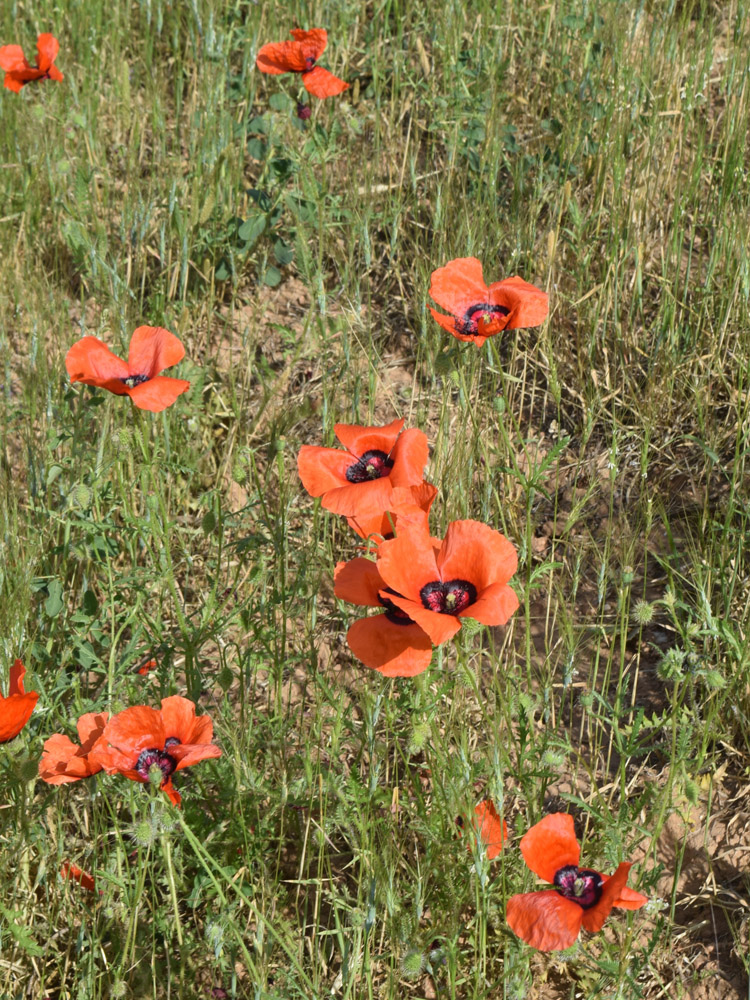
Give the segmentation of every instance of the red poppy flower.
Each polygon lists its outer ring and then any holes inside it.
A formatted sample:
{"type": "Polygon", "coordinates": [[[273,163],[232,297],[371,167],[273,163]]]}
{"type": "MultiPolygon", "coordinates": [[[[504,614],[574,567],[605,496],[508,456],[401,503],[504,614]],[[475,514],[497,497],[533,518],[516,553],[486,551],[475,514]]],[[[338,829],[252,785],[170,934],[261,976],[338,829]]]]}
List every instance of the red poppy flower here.
{"type": "Polygon", "coordinates": [[[523,940],[539,951],[563,950],[571,946],[577,938],[581,927],[591,932],[599,931],[613,907],[637,910],[647,902],[647,897],[627,887],[626,883],[631,864],[623,861],[612,876],[606,876],[593,869],[579,868],[580,850],[575,834],[573,817],[567,814],[558,813],[546,816],[526,833],[520,843],[521,852],[528,867],[543,880],[554,885],[554,889],[516,895],[510,898],[507,905],[507,921],[512,930],[523,940]]]}
{"type": "Polygon", "coordinates": [[[323,508],[338,514],[359,519],[380,515],[393,509],[393,488],[418,486],[423,483],[423,473],[429,454],[427,439],[421,430],[411,429],[401,432],[405,421],[401,419],[382,427],[335,424],[335,434],[346,450],[303,445],[298,456],[298,471],[304,487],[312,497],[322,497],[323,508]]]}
{"type": "Polygon", "coordinates": [[[61,878],[76,882],[89,891],[95,891],[95,882],[92,876],[81,869],[76,865],[66,860],[61,866],[60,872],[61,878]]]}
{"type": "Polygon", "coordinates": [[[172,773],[204,760],[221,756],[222,750],[212,743],[213,733],[212,720],[206,715],[196,717],[194,703],[177,695],[161,700],[161,711],[145,706],[136,706],[126,709],[111,718],[104,730],[102,741],[91,753],[107,773],[121,773],[128,779],[145,783],[149,781],[151,768],[158,767],[162,773],[161,788],[176,806],[180,804],[181,797],[172,784],[172,773]]]}
{"type": "Polygon", "coordinates": [[[508,584],[517,567],[517,554],[511,542],[500,533],[481,523],[469,519],[450,523],[443,541],[430,538],[426,526],[415,522],[402,525],[396,538],[382,542],[378,549],[378,570],[391,594],[390,601],[426,632],[436,646],[447,641],[459,631],[462,617],[469,617],[487,625],[504,625],[519,606],[518,598],[508,584]]]}
{"type": "Polygon", "coordinates": [[[391,502],[392,508],[386,513],[379,513],[363,517],[347,517],[347,523],[363,539],[371,538],[378,544],[380,540],[393,537],[396,517],[403,523],[410,517],[420,517],[428,514],[437,494],[437,488],[426,481],[417,486],[394,488],[391,502]]]}
{"type": "Polygon", "coordinates": [[[291,31],[294,41],[266,44],[259,50],[256,60],[256,65],[261,72],[276,75],[291,72],[300,73],[304,87],[314,96],[324,98],[337,95],[348,88],[348,84],[316,64],[327,45],[327,31],[323,29],[314,29],[308,30],[295,29],[291,31]]]}
{"type": "Polygon", "coordinates": [[[7,697],[0,696],[0,743],[5,743],[16,737],[29,720],[39,696],[36,691],[25,692],[23,682],[25,674],[25,667],[20,659],[16,659],[10,670],[9,688],[7,697]]]}
{"type": "Polygon", "coordinates": [[[334,593],[339,598],[361,606],[385,608],[383,613],[355,621],[348,631],[347,642],[354,655],[367,666],[389,677],[409,677],[422,673],[429,666],[432,655],[432,645],[429,635],[390,601],[391,594],[380,575],[376,563],[364,557],[358,557],[347,563],[338,563],[334,576],[334,593]]]}
{"type": "Polygon", "coordinates": [[[143,326],[136,329],[131,338],[127,363],[112,353],[102,341],[92,336],[83,337],[71,347],[66,357],[66,368],[72,382],[78,382],[106,389],[116,395],[128,395],[137,407],[154,412],[159,412],[172,405],[180,394],[190,388],[190,382],[158,374],[163,370],[178,363],[184,356],[184,347],[178,338],[164,328],[143,326]]]}
{"type": "Polygon", "coordinates": [[[430,296],[451,315],[446,316],[430,306],[430,311],[438,323],[460,340],[473,341],[480,348],[487,338],[505,329],[527,328],[540,325],[548,315],[548,295],[517,276],[487,286],[484,282],[481,262],[474,257],[456,259],[433,272],[431,278],[430,296]]]}
{"type": "Polygon", "coordinates": [[[23,86],[30,81],[41,79],[51,79],[59,82],[63,80],[63,75],[54,64],[59,48],[59,42],[51,33],[39,34],[37,40],[37,66],[31,66],[25,57],[21,46],[13,44],[0,47],[0,69],[5,71],[4,87],[15,92],[20,92],[23,86]]]}
{"type": "Polygon", "coordinates": [[[76,724],[81,746],[76,746],[67,735],[56,734],[45,741],[42,757],[39,764],[39,775],[45,782],[55,785],[74,782],[90,776],[102,770],[102,765],[90,757],[94,749],[103,745],[102,738],[109,716],[106,712],[83,714],[76,724]]]}
{"type": "Polygon", "coordinates": [[[475,808],[471,824],[473,835],[469,844],[470,850],[477,837],[485,845],[488,859],[492,860],[500,854],[508,837],[508,829],[505,820],[500,817],[492,800],[487,799],[479,803],[475,808]]]}
{"type": "Polygon", "coordinates": [[[148,658],[140,663],[137,667],[135,672],[140,675],[145,676],[157,668],[158,664],[156,659],[152,658],[148,658]]]}

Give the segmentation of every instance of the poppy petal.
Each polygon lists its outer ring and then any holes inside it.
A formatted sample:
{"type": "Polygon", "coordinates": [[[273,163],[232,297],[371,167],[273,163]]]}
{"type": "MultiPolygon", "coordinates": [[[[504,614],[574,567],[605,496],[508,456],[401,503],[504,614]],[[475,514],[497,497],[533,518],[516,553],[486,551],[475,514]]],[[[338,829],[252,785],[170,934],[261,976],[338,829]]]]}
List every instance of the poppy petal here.
{"type": "Polygon", "coordinates": [[[458,520],[449,524],[437,562],[441,580],[446,581],[456,579],[470,580],[480,594],[493,583],[507,584],[516,571],[518,562],[516,549],[504,535],[485,524],[472,520],[458,520]]]}
{"type": "Polygon", "coordinates": [[[61,878],[76,882],[89,891],[95,891],[95,882],[92,876],[81,869],[76,865],[66,860],[61,866],[60,872],[61,878]]]}
{"type": "Polygon", "coordinates": [[[93,712],[82,715],[78,720],[76,726],[82,749],[87,750],[95,741],[101,737],[110,715],[106,712],[93,712]]]}
{"type": "Polygon", "coordinates": [[[128,359],[129,375],[146,375],[150,380],[165,369],[173,366],[183,359],[185,352],[184,346],[175,335],[161,327],[140,326],[134,331],[130,341],[128,359]]]}
{"type": "Polygon", "coordinates": [[[126,388],[126,392],[136,407],[152,412],[160,412],[172,405],[180,395],[190,389],[190,382],[167,376],[157,376],[132,388],[126,388]]]}
{"type": "Polygon", "coordinates": [[[389,476],[385,476],[378,479],[343,486],[325,493],[322,498],[322,506],[331,512],[345,516],[368,516],[389,510],[391,505],[392,487],[389,476]]]}
{"type": "Polygon", "coordinates": [[[459,334],[456,328],[456,322],[455,317],[446,315],[440,312],[428,305],[429,310],[436,321],[446,330],[458,338],[464,340],[474,340],[473,336],[468,335],[459,334]]]}
{"type": "Polygon", "coordinates": [[[476,602],[459,612],[459,617],[469,617],[485,625],[492,626],[505,625],[513,614],[518,610],[519,600],[512,588],[503,584],[497,583],[491,585],[483,591],[476,602]]]}
{"type": "Polygon", "coordinates": [[[461,319],[470,307],[487,302],[488,289],[483,279],[482,264],[476,257],[455,259],[432,273],[429,293],[433,300],[453,316],[461,319]]]}
{"type": "Polygon", "coordinates": [[[331,490],[347,485],[346,472],[353,463],[352,455],[341,450],[307,445],[303,445],[300,449],[297,460],[298,474],[306,491],[313,497],[319,497],[331,490]]]}
{"type": "Polygon", "coordinates": [[[439,645],[453,638],[462,626],[459,618],[451,614],[439,613],[424,608],[422,604],[396,595],[388,594],[388,599],[401,610],[402,610],[427,633],[434,644],[439,645]]]}
{"type": "Polygon", "coordinates": [[[390,677],[409,677],[418,675],[428,669],[432,656],[432,644],[428,636],[416,625],[400,625],[392,622],[382,614],[358,620],[348,630],[347,641],[353,654],[366,666],[390,677]]]}
{"type": "Polygon", "coordinates": [[[20,93],[23,87],[23,82],[19,80],[16,76],[9,73],[6,73],[4,81],[4,87],[9,90],[16,93],[20,93]]]}
{"type": "Polygon", "coordinates": [[[211,743],[195,745],[171,746],[167,752],[178,762],[175,770],[180,770],[198,763],[203,760],[208,759],[214,759],[219,757],[223,754],[221,748],[211,743]]]}
{"type": "Polygon", "coordinates": [[[424,469],[429,457],[429,449],[427,437],[421,430],[411,428],[405,431],[400,435],[393,448],[391,455],[394,464],[390,474],[391,483],[393,487],[409,487],[422,484],[424,469]]]}
{"type": "Polygon", "coordinates": [[[488,799],[481,802],[475,807],[472,825],[476,836],[485,846],[488,859],[492,860],[501,853],[508,836],[508,829],[504,819],[500,818],[493,801],[488,799]]]}
{"type": "Polygon", "coordinates": [[[315,66],[313,69],[302,74],[302,82],[307,91],[312,95],[322,99],[340,94],[349,87],[348,83],[337,77],[321,66],[315,66]]]}
{"type": "Polygon", "coordinates": [[[164,747],[166,737],[162,716],[160,712],[148,706],[132,706],[113,716],[105,728],[103,736],[106,742],[129,757],[137,757],[143,749],[164,747]]]}
{"type": "Polygon", "coordinates": [[[161,713],[166,739],[173,738],[179,739],[181,744],[209,744],[213,737],[213,725],[210,716],[206,715],[196,716],[196,707],[193,702],[180,696],[172,696],[161,700],[161,713]]]}
{"type": "Polygon", "coordinates": [[[21,660],[16,659],[10,671],[8,698],[3,698],[0,694],[0,743],[8,742],[16,737],[27,723],[33,711],[39,696],[37,692],[24,690],[23,680],[25,673],[25,668],[21,660]]]}
{"type": "Polygon", "coordinates": [[[256,58],[256,66],[261,72],[274,75],[290,72],[303,72],[306,68],[305,57],[298,42],[285,41],[280,43],[269,43],[261,47],[256,58]]]}
{"type": "Polygon", "coordinates": [[[379,573],[375,561],[362,557],[358,557],[345,563],[341,562],[337,564],[334,573],[334,593],[337,598],[361,606],[383,607],[378,595],[385,586],[379,573]]]}
{"type": "Polygon", "coordinates": [[[592,907],[584,911],[583,920],[583,927],[589,932],[598,932],[601,928],[616,902],[620,897],[625,886],[631,866],[630,862],[623,862],[618,867],[615,873],[603,882],[602,894],[598,902],[592,907]]]}
{"type": "Polygon", "coordinates": [[[427,530],[413,525],[407,525],[395,538],[382,543],[378,551],[378,569],[385,583],[397,593],[421,605],[420,592],[425,585],[440,579],[437,563],[427,530]]]}
{"type": "Polygon", "coordinates": [[[541,324],[547,319],[549,312],[549,299],[547,293],[517,276],[489,285],[488,303],[501,305],[510,310],[504,325],[505,329],[528,328],[535,327],[541,324]]]}
{"type": "Polygon", "coordinates": [[[170,800],[175,806],[180,807],[181,805],[182,798],[179,792],[173,787],[171,776],[164,781],[160,787],[168,796],[170,800]]]}
{"type": "Polygon", "coordinates": [[[575,834],[573,816],[565,813],[549,814],[529,829],[522,838],[519,845],[525,861],[530,870],[548,883],[552,883],[557,870],[568,865],[579,865],[580,849],[575,834]]]}
{"type": "Polygon", "coordinates": [[[378,450],[390,455],[403,428],[405,419],[398,419],[387,425],[383,426],[366,426],[342,424],[338,423],[334,425],[334,433],[345,449],[358,459],[367,451],[378,450]]]}
{"type": "Polygon", "coordinates": [[[59,50],[59,42],[51,33],[44,33],[37,36],[37,48],[38,58],[37,63],[38,69],[44,73],[48,72],[54,62],[59,50]]]}
{"type": "Polygon", "coordinates": [[[585,911],[576,903],[563,897],[553,889],[543,891],[515,895],[508,900],[506,914],[508,924],[517,936],[539,951],[563,950],[573,945],[578,936],[585,911]]]}
{"type": "Polygon", "coordinates": [[[30,68],[29,64],[20,45],[13,44],[0,47],[0,68],[7,73],[15,73],[22,70],[30,68]]]}
{"type": "Polygon", "coordinates": [[[54,65],[52,65],[47,72],[47,76],[53,81],[60,82],[64,80],[64,76],[60,70],[54,65]]]}
{"type": "Polygon", "coordinates": [[[298,44],[299,43],[305,56],[315,59],[319,58],[327,47],[328,38],[326,29],[317,28],[308,30],[300,29],[292,29],[290,33],[298,44]]]}
{"type": "MultiPolygon", "coordinates": [[[[613,906],[619,908],[631,910],[637,910],[644,906],[649,900],[649,897],[637,891],[630,888],[626,885],[621,888],[618,898],[614,901],[613,906]]],[[[603,881],[607,882],[607,876],[602,876],[603,881]]]]}
{"type": "Polygon", "coordinates": [[[77,341],[67,353],[65,361],[66,369],[72,382],[78,382],[107,389],[116,394],[126,394],[127,390],[123,380],[129,376],[128,366],[124,361],[112,353],[108,347],[96,337],[86,336],[77,341]]]}
{"type": "Polygon", "coordinates": [[[9,672],[9,679],[8,696],[19,695],[23,696],[26,693],[24,688],[23,679],[25,677],[26,669],[22,661],[17,658],[14,663],[9,672]]]}

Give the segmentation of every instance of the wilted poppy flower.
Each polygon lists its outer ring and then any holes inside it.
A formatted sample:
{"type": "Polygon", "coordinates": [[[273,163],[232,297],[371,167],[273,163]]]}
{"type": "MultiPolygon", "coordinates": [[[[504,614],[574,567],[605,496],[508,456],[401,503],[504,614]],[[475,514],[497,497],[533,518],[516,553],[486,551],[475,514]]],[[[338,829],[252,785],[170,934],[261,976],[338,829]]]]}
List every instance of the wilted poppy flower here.
{"type": "Polygon", "coordinates": [[[401,419],[382,427],[366,427],[355,425],[336,424],[333,431],[346,450],[303,445],[298,456],[298,471],[304,487],[311,496],[322,497],[322,506],[334,513],[359,519],[379,515],[393,509],[393,492],[396,487],[409,487],[421,485],[429,451],[426,436],[418,429],[402,430],[405,421],[401,419]]]}
{"type": "Polygon", "coordinates": [[[87,873],[71,862],[65,861],[61,866],[60,872],[61,878],[76,882],[89,891],[95,891],[95,881],[91,875],[87,873]]]}
{"type": "Polygon", "coordinates": [[[523,940],[540,951],[562,950],[572,946],[582,928],[595,933],[600,930],[612,908],[639,909],[647,902],[647,897],[627,887],[626,883],[631,864],[623,861],[612,876],[605,876],[594,869],[579,868],[580,850],[575,834],[573,816],[558,813],[546,816],[526,833],[520,843],[521,852],[528,867],[544,881],[553,885],[554,889],[516,895],[509,899],[507,905],[507,921],[512,930],[523,940]]]}
{"type": "Polygon", "coordinates": [[[383,613],[355,621],[348,631],[347,642],[354,655],[367,666],[389,677],[409,677],[422,673],[429,666],[432,655],[432,645],[428,634],[390,601],[391,594],[380,575],[376,563],[364,557],[358,557],[346,563],[338,563],[334,576],[334,593],[339,598],[361,606],[385,608],[383,613]]]}
{"type": "Polygon", "coordinates": [[[425,631],[435,645],[446,642],[460,630],[462,618],[467,617],[492,626],[505,624],[519,606],[518,597],[507,584],[517,569],[517,552],[508,538],[486,525],[470,519],[450,523],[443,541],[430,538],[426,525],[414,522],[401,525],[396,538],[382,542],[378,549],[378,570],[390,593],[392,603],[425,631]]]}
{"type": "Polygon", "coordinates": [[[39,696],[36,691],[25,692],[23,682],[25,674],[25,667],[20,659],[16,659],[10,670],[9,688],[7,697],[0,696],[0,743],[5,743],[16,737],[29,720],[39,696]]]}
{"type": "Polygon", "coordinates": [[[487,338],[505,329],[527,328],[540,325],[548,316],[548,295],[517,276],[487,286],[484,282],[481,262],[474,257],[456,259],[433,272],[431,278],[430,296],[451,315],[446,316],[430,306],[430,311],[438,323],[460,340],[472,341],[480,348],[487,338]]]}
{"type": "Polygon", "coordinates": [[[426,481],[417,486],[394,488],[391,501],[391,508],[388,512],[362,517],[347,517],[347,523],[363,539],[372,538],[378,544],[380,540],[393,537],[395,524],[397,516],[403,524],[411,517],[428,514],[437,494],[437,488],[426,481]]]}
{"type": "Polygon", "coordinates": [[[178,695],[161,700],[161,711],[145,706],[133,706],[113,716],[105,727],[102,740],[92,752],[95,759],[107,773],[121,773],[128,779],[145,783],[151,780],[151,770],[156,767],[162,774],[160,787],[177,806],[181,803],[181,797],[172,784],[172,773],[204,760],[221,756],[222,750],[212,743],[213,733],[212,720],[206,715],[195,717],[195,703],[178,695]]]}
{"type": "Polygon", "coordinates": [[[56,785],[77,781],[102,771],[102,765],[89,757],[96,746],[102,744],[103,733],[109,717],[108,712],[82,714],[77,723],[77,729],[81,746],[76,746],[67,735],[56,734],[45,741],[42,757],[39,764],[39,775],[45,782],[56,785]]]}
{"type": "Polygon", "coordinates": [[[261,72],[276,75],[291,72],[300,73],[303,85],[313,96],[324,98],[337,95],[348,88],[348,84],[316,64],[327,45],[327,31],[323,29],[314,29],[308,30],[295,29],[291,31],[294,41],[266,44],[259,50],[256,60],[256,65],[261,72]]]}
{"type": "Polygon", "coordinates": [[[27,82],[42,79],[63,80],[63,75],[54,64],[59,48],[59,41],[50,33],[39,34],[37,40],[37,66],[30,65],[25,57],[21,46],[14,44],[0,47],[0,69],[5,71],[4,87],[18,93],[27,82]]]}
{"type": "Polygon", "coordinates": [[[477,837],[485,846],[488,859],[492,860],[500,854],[508,837],[508,829],[505,820],[500,817],[492,800],[488,799],[479,803],[475,808],[471,823],[473,835],[469,847],[471,848],[477,837]]]}
{"type": "Polygon", "coordinates": [[[112,353],[106,345],[96,337],[87,336],[74,343],[66,357],[66,369],[72,381],[106,389],[116,395],[129,395],[136,407],[158,413],[173,404],[179,395],[190,388],[189,381],[158,375],[162,370],[178,363],[184,356],[184,347],[178,338],[164,328],[143,326],[136,329],[131,338],[127,363],[112,353]]]}

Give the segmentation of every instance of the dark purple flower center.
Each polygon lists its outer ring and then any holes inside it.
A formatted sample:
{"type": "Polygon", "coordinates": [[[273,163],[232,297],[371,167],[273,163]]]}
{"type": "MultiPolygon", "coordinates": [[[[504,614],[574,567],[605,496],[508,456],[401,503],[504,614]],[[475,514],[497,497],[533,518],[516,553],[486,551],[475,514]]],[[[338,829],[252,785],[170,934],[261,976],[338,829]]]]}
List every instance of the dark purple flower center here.
{"type": "Polygon", "coordinates": [[[139,374],[137,375],[133,375],[120,379],[128,388],[133,388],[149,380],[149,376],[144,374],[139,374]]]}
{"type": "Polygon", "coordinates": [[[301,120],[306,120],[310,119],[311,115],[311,107],[301,102],[297,102],[297,117],[301,120]]]}
{"type": "Polygon", "coordinates": [[[486,303],[479,303],[469,307],[466,311],[462,319],[456,319],[456,326],[459,332],[465,335],[472,335],[477,333],[479,320],[482,319],[488,324],[495,316],[509,316],[510,310],[503,306],[486,303]]]}
{"type": "Polygon", "coordinates": [[[305,58],[305,68],[304,72],[309,72],[315,65],[316,59],[310,56],[305,58]]]}
{"type": "MultiPolygon", "coordinates": [[[[165,751],[157,748],[150,748],[142,751],[135,765],[135,770],[145,781],[149,781],[149,772],[152,766],[156,764],[161,770],[165,782],[177,768],[177,760],[165,751]]],[[[180,744],[180,740],[175,737],[170,737],[165,742],[165,748],[180,744]]]]}
{"type": "Polygon", "coordinates": [[[358,460],[346,469],[346,478],[351,483],[360,483],[378,479],[389,475],[394,463],[382,450],[368,450],[358,460]]]}
{"type": "Polygon", "coordinates": [[[396,591],[388,587],[377,596],[380,602],[386,610],[385,614],[388,620],[394,624],[399,625],[405,625],[414,624],[413,620],[402,610],[387,598],[383,597],[383,593],[389,593],[401,597],[396,591]]]}
{"type": "Polygon", "coordinates": [[[420,591],[420,597],[425,608],[438,613],[456,615],[477,601],[477,591],[475,586],[467,580],[456,579],[447,582],[435,581],[426,584],[420,591]]]}
{"type": "Polygon", "coordinates": [[[597,904],[602,896],[603,883],[601,875],[594,870],[582,869],[574,865],[567,865],[558,870],[554,877],[554,884],[564,897],[579,904],[584,909],[588,909],[597,904]]]}

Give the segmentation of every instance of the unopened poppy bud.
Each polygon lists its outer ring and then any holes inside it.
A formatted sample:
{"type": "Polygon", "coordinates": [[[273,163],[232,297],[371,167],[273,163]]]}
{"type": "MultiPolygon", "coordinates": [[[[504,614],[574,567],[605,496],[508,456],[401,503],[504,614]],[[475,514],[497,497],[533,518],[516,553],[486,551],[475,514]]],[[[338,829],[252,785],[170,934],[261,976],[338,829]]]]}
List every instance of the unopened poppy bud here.
{"type": "Polygon", "coordinates": [[[647,625],[653,620],[654,614],[653,606],[648,601],[640,600],[635,603],[632,613],[634,621],[639,625],[647,625]]]}
{"type": "Polygon", "coordinates": [[[115,1000],[122,1000],[128,996],[129,992],[129,988],[126,982],[122,980],[115,980],[110,987],[109,996],[115,1000]]]}
{"type": "Polygon", "coordinates": [[[155,788],[160,788],[164,779],[164,773],[158,764],[154,763],[149,767],[148,774],[148,782],[155,788]]]}
{"type": "Polygon", "coordinates": [[[144,820],[137,824],[133,833],[133,838],[138,845],[144,847],[149,847],[153,845],[155,838],[155,832],[152,824],[148,820],[144,820]]]}
{"type": "Polygon", "coordinates": [[[303,102],[298,102],[297,107],[297,117],[302,120],[309,120],[311,116],[311,107],[302,103],[303,102]]]}
{"type": "Polygon", "coordinates": [[[83,509],[87,509],[91,506],[92,492],[88,486],[83,483],[78,483],[71,491],[69,495],[69,503],[73,506],[83,509]]]}
{"type": "Polygon", "coordinates": [[[424,957],[421,951],[414,949],[410,949],[403,957],[401,961],[401,971],[404,978],[415,978],[420,975],[424,967],[424,957]]]}
{"type": "Polygon", "coordinates": [[[119,457],[125,457],[130,454],[132,447],[132,435],[129,429],[125,428],[121,428],[113,433],[111,437],[111,441],[119,457]]]}

